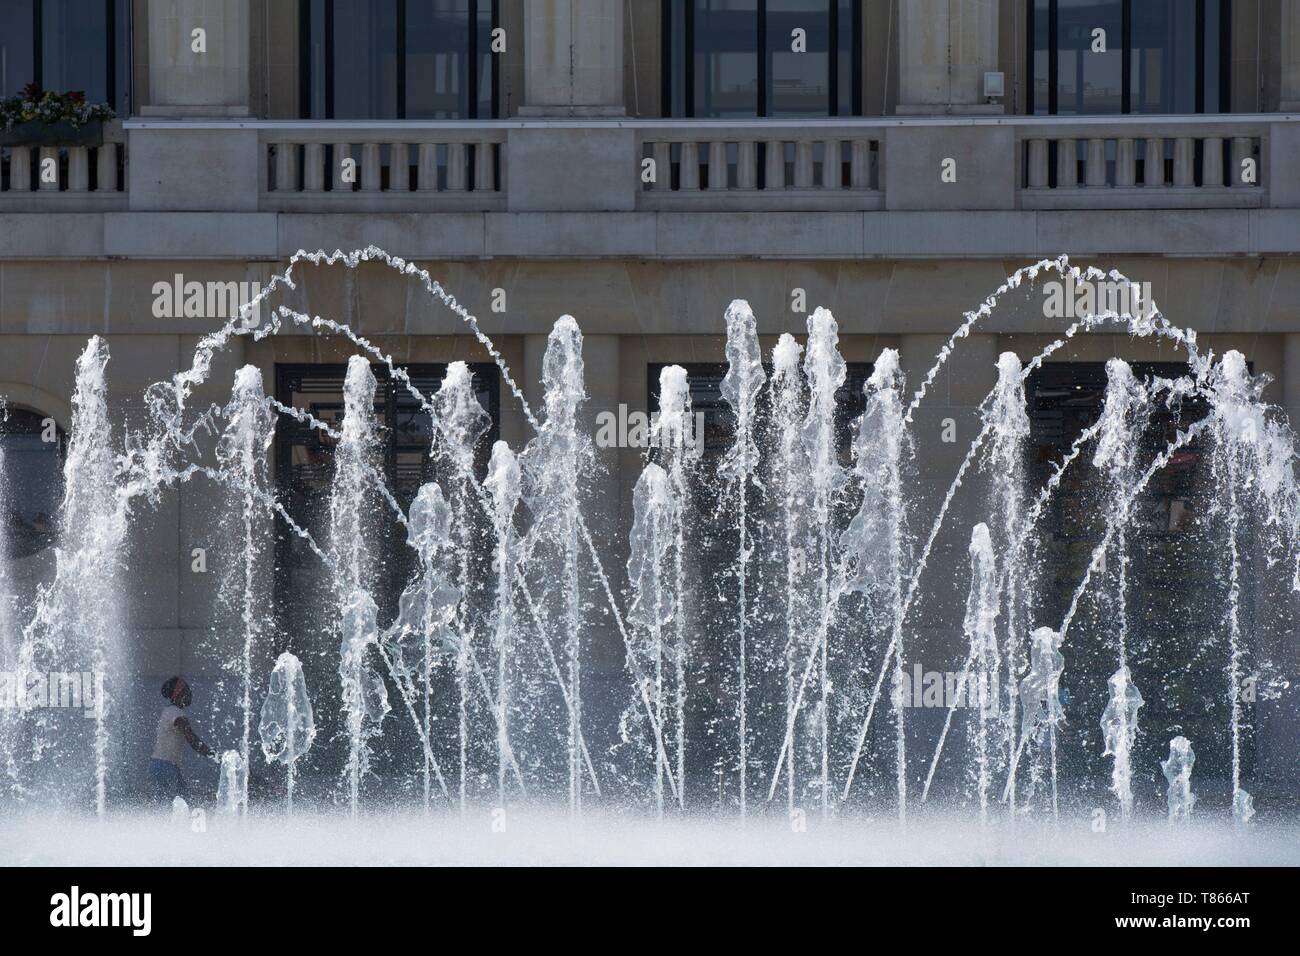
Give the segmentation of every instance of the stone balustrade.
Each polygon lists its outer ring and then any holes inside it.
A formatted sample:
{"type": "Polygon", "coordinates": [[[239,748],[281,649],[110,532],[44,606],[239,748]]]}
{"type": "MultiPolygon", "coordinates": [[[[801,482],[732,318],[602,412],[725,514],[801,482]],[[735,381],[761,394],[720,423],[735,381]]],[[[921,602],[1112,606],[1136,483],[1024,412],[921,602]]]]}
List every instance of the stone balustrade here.
{"type": "Polygon", "coordinates": [[[0,150],[4,161],[0,183],[0,210],[23,211],[124,208],[126,204],[126,155],[127,139],[119,122],[105,124],[103,142],[97,146],[75,145],[5,145],[0,150]]]}
{"type": "Polygon", "coordinates": [[[287,122],[283,124],[259,124],[259,143],[264,159],[260,208],[279,211],[316,210],[495,209],[503,206],[502,175],[506,131],[497,124],[461,122],[353,123],[337,122],[322,124],[287,122]]]}
{"type": "Polygon", "coordinates": [[[1289,114],[1067,117],[921,117],[700,120],[608,118],[433,121],[129,120],[108,125],[100,147],[6,146],[0,211],[78,210],[324,212],[735,212],[1281,208],[1300,208],[1300,116],[1289,114]],[[38,176],[42,161],[53,159],[58,172],[53,182],[38,176]]]}
{"type": "Polygon", "coordinates": [[[1240,121],[1232,116],[1201,116],[1189,117],[1101,117],[1027,120],[1016,125],[1021,160],[1020,203],[1023,208],[1175,208],[1244,207],[1265,205],[1268,184],[1265,151],[1268,123],[1255,120],[1240,121]]]}
{"type": "Polygon", "coordinates": [[[641,191],[638,206],[649,209],[868,209],[881,207],[880,177],[883,136],[880,129],[857,122],[807,120],[797,124],[742,120],[738,121],[647,121],[637,124],[641,163],[641,191]]]}

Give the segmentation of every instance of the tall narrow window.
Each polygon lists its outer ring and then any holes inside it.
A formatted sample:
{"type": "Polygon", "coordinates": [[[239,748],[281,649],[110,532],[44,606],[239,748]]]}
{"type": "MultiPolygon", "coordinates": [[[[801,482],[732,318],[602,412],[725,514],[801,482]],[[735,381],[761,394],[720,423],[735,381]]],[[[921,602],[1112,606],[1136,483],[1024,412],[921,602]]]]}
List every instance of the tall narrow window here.
{"type": "Polygon", "coordinates": [[[860,114],[862,0],[663,0],[665,64],[663,102],[664,115],[690,117],[827,116],[860,114]]]}
{"type": "Polygon", "coordinates": [[[491,53],[491,33],[497,21],[497,0],[308,0],[300,5],[300,111],[303,118],[374,119],[462,119],[496,116],[497,109],[495,57],[491,53]]]}
{"type": "Polygon", "coordinates": [[[129,113],[129,0],[5,0],[0,3],[0,98],[15,95],[33,81],[44,89],[61,92],[81,91],[90,103],[107,103],[121,114],[129,113]]]}
{"type": "Polygon", "coordinates": [[[1230,61],[1230,0],[1028,0],[1029,79],[1027,112],[1068,115],[1124,113],[1166,114],[1227,111],[1230,107],[1227,65],[1230,61]]]}
{"type": "MultiPolygon", "coordinates": [[[[50,420],[40,413],[25,409],[11,408],[0,416],[0,453],[3,457],[4,487],[0,489],[0,521],[4,521],[4,534],[0,536],[0,560],[20,559],[44,550],[55,542],[57,516],[63,488],[62,464],[66,446],[66,436],[62,430],[51,426],[50,420]]],[[[0,601],[7,596],[0,593],[0,601]]]]}

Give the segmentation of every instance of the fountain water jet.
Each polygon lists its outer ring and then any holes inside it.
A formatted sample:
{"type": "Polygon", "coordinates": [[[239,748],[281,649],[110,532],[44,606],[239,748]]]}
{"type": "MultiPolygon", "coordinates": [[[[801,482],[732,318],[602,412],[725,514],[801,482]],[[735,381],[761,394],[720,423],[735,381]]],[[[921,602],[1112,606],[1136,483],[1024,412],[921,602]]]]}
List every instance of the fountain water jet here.
{"type": "MultiPolygon", "coordinates": [[[[470,609],[474,584],[470,566],[474,526],[473,507],[476,501],[473,469],[475,450],[480,439],[490,428],[490,419],[477,400],[470,371],[466,363],[458,361],[450,364],[432,404],[433,423],[438,435],[437,448],[439,458],[448,465],[449,502],[455,515],[451,528],[456,553],[456,585],[460,599],[456,607],[456,626],[458,642],[455,664],[458,704],[459,801],[461,812],[465,812],[469,769],[470,727],[470,669],[481,675],[474,646],[475,629],[470,609]]],[[[425,776],[427,793],[428,772],[425,776]]]]}
{"type": "Polygon", "coordinates": [[[349,744],[349,754],[344,773],[347,778],[350,813],[358,815],[360,779],[369,770],[369,738],[375,735],[390,707],[385,686],[366,659],[369,648],[378,645],[377,608],[368,588],[375,566],[369,547],[368,504],[374,497],[374,462],[378,440],[374,412],[377,383],[368,363],[360,355],[349,358],[344,385],[344,415],[335,454],[335,470],[330,500],[331,552],[342,640],[340,654],[341,697],[349,744]]]}
{"type": "MultiPolygon", "coordinates": [[[[678,504],[670,478],[659,464],[651,462],[644,467],[633,493],[634,520],[631,533],[628,572],[631,594],[627,616],[639,639],[634,646],[642,672],[653,675],[652,701],[654,718],[662,725],[666,710],[673,700],[684,695],[685,688],[675,685],[665,688],[665,666],[678,658],[673,649],[665,642],[665,634],[680,613],[680,596],[675,587],[674,557],[677,546],[678,504]]],[[[665,764],[659,753],[655,751],[654,795],[657,816],[663,817],[665,764]]]]}
{"type": "MultiPolygon", "coordinates": [[[[18,655],[17,676],[25,689],[27,675],[59,669],[55,664],[69,659],[89,662],[97,684],[94,737],[95,809],[101,819],[106,812],[109,745],[109,686],[121,664],[118,574],[124,548],[127,518],[126,501],[119,493],[111,420],[108,412],[106,368],[109,358],[108,344],[98,336],[92,336],[77,362],[70,438],[64,468],[64,493],[60,509],[59,544],[55,551],[55,579],[39,593],[33,618],[24,629],[18,655]]],[[[51,745],[52,715],[42,709],[34,720],[34,753],[38,754],[51,745]]]]}
{"type": "MultiPolygon", "coordinates": [[[[267,460],[274,436],[275,416],[264,394],[262,375],[258,367],[247,365],[237,371],[231,401],[224,411],[226,426],[217,444],[218,480],[238,497],[240,520],[228,572],[222,585],[231,604],[237,605],[243,641],[240,658],[241,702],[241,736],[238,754],[245,771],[240,778],[246,789],[252,732],[252,677],[254,648],[259,638],[266,606],[259,584],[259,570],[265,559],[267,538],[263,523],[268,516],[263,503],[269,495],[267,469],[267,460]]],[[[245,788],[238,801],[238,806],[247,809],[247,793],[245,788]]]]}
{"type": "Polygon", "coordinates": [[[796,684],[800,654],[809,631],[812,612],[806,579],[808,575],[808,556],[811,552],[804,510],[808,459],[800,439],[800,427],[807,414],[807,400],[799,365],[802,348],[790,333],[782,333],[772,353],[772,442],[774,449],[770,484],[774,498],[779,502],[777,522],[781,538],[781,568],[784,580],[784,644],[782,654],[785,673],[785,734],[771,781],[767,800],[772,800],[784,765],[787,784],[787,813],[794,813],[797,771],[795,760],[795,727],[799,712],[796,684]]]}
{"type": "MultiPolygon", "coordinates": [[[[1000,519],[992,529],[1003,560],[1002,587],[1003,660],[1006,674],[1006,701],[1001,732],[1001,744],[1009,769],[1009,809],[1013,819],[1016,812],[1016,754],[1020,747],[1017,738],[1017,681],[1024,667],[1023,632],[1030,620],[1032,579],[1031,562],[1026,553],[1025,512],[1027,446],[1030,430],[1024,390],[1024,372],[1019,358],[1012,352],[1005,352],[999,357],[997,382],[986,410],[986,422],[991,428],[989,453],[986,462],[993,481],[993,511],[1000,519]]],[[[1045,637],[1041,630],[1034,635],[1041,639],[1045,637]]],[[[1051,734],[1054,747],[1054,725],[1051,734]]]]}
{"type": "Polygon", "coordinates": [[[1196,798],[1191,789],[1191,773],[1196,758],[1189,740],[1183,736],[1177,736],[1170,740],[1170,750],[1168,758],[1161,762],[1161,769],[1168,783],[1167,798],[1169,820],[1170,824],[1185,823],[1189,820],[1196,798]]]}
{"type": "Polygon", "coordinates": [[[734,497],[738,544],[734,571],[737,584],[737,703],[739,786],[739,807],[741,819],[746,817],[750,748],[748,718],[749,673],[747,665],[749,609],[748,576],[752,550],[747,506],[751,488],[760,488],[757,477],[760,460],[756,431],[758,400],[765,378],[754,315],[748,303],[737,298],[727,307],[726,314],[728,370],[721,384],[721,396],[731,408],[735,421],[734,440],[720,467],[725,495],[734,497]]]}
{"type": "Polygon", "coordinates": [[[1139,477],[1136,455],[1142,431],[1147,427],[1150,404],[1146,391],[1134,376],[1129,365],[1119,358],[1107,362],[1107,384],[1093,464],[1105,475],[1111,491],[1110,522],[1117,528],[1112,549],[1115,555],[1115,577],[1110,613],[1116,651],[1117,669],[1108,682],[1110,696],[1101,719],[1106,755],[1112,756],[1111,790],[1119,801],[1122,821],[1127,822],[1132,815],[1131,754],[1138,730],[1137,721],[1138,710],[1143,704],[1142,696],[1133,682],[1128,662],[1128,616],[1127,597],[1129,564],[1128,533],[1133,501],[1125,492],[1139,477]]]}
{"type": "Polygon", "coordinates": [[[286,815],[292,815],[296,767],[297,762],[310,750],[316,735],[314,715],[300,661],[292,653],[284,652],[277,659],[268,683],[268,694],[261,711],[258,730],[264,756],[268,763],[282,762],[286,768],[286,815]]]}
{"type": "Polygon", "coordinates": [[[906,820],[907,798],[905,718],[907,702],[903,647],[903,580],[907,534],[903,482],[905,468],[912,455],[911,436],[904,421],[903,380],[897,349],[882,350],[865,385],[866,405],[853,446],[854,471],[862,502],[841,539],[843,589],[863,593],[867,602],[866,624],[869,631],[889,632],[895,660],[891,700],[895,723],[895,758],[897,810],[900,821],[906,820]]]}
{"type": "Polygon", "coordinates": [[[535,520],[529,536],[550,546],[558,575],[545,578],[543,592],[558,609],[565,642],[562,662],[566,671],[569,723],[567,750],[569,807],[572,815],[582,812],[582,708],[581,659],[583,620],[579,572],[581,522],[578,508],[582,497],[582,476],[589,474],[593,458],[590,440],[580,429],[577,414],[586,398],[582,349],[582,334],[572,315],[559,318],[551,331],[543,361],[545,418],[521,457],[525,496],[535,520]]]}
{"type": "Polygon", "coordinates": [[[685,809],[685,776],[687,745],[686,718],[689,697],[687,675],[690,646],[687,631],[687,525],[692,519],[689,509],[692,476],[693,444],[697,437],[692,433],[692,407],[686,370],[677,364],[661,369],[658,413],[651,428],[650,445],[657,449],[670,485],[674,504],[670,528],[672,571],[671,587],[673,602],[671,651],[673,670],[673,686],[671,694],[674,715],[677,792],[679,808],[685,809]]]}
{"type": "Polygon", "coordinates": [[[1018,685],[1021,723],[1019,740],[1016,749],[1012,755],[1003,799],[1014,801],[1015,774],[1018,762],[1027,745],[1035,745],[1046,730],[1052,789],[1052,811],[1055,818],[1058,812],[1056,761],[1057,727],[1065,715],[1060,699],[1060,680],[1065,661],[1060,651],[1063,636],[1049,627],[1039,627],[1031,634],[1028,671],[1018,685]]]}
{"type": "Polygon", "coordinates": [[[522,478],[517,460],[505,441],[497,441],[493,447],[484,487],[490,497],[490,514],[495,544],[493,564],[496,576],[492,623],[492,643],[497,655],[497,689],[496,698],[498,745],[498,803],[503,810],[505,806],[507,754],[513,753],[510,740],[512,669],[517,667],[515,640],[516,617],[515,592],[520,585],[519,574],[518,540],[514,527],[515,514],[520,502],[522,478]]]}
{"type": "Polygon", "coordinates": [[[997,619],[1000,609],[999,575],[990,532],[987,525],[982,522],[973,527],[968,550],[971,569],[964,624],[969,651],[957,680],[957,692],[953,695],[923,789],[922,802],[926,800],[953,717],[964,692],[968,705],[973,694],[976,698],[974,741],[970,774],[975,784],[979,803],[981,824],[988,823],[988,795],[992,774],[989,746],[989,719],[998,716],[1000,708],[997,686],[1000,664],[997,640],[997,619]]]}
{"type": "Polygon", "coordinates": [[[810,518],[813,546],[812,562],[816,568],[816,595],[820,610],[809,659],[816,655],[819,690],[817,717],[820,733],[820,766],[819,787],[822,818],[830,814],[830,743],[831,701],[830,650],[833,511],[845,479],[839,460],[835,431],[836,393],[846,379],[847,367],[838,349],[838,325],[829,310],[818,307],[808,319],[808,339],[804,360],[804,372],[809,384],[809,405],[801,432],[810,466],[810,518]]]}

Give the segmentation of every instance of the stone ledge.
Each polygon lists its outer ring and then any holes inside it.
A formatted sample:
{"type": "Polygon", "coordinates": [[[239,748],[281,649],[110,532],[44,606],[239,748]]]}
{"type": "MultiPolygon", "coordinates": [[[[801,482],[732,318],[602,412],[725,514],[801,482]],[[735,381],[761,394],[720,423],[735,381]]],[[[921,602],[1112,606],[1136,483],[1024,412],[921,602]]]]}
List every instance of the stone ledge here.
{"type": "Polygon", "coordinates": [[[720,213],[652,211],[612,213],[495,212],[401,213],[222,213],[191,212],[0,213],[0,259],[88,259],[114,257],[150,259],[278,259],[304,248],[356,248],[372,243],[407,257],[450,259],[514,258],[777,259],[1017,258],[1104,253],[1110,257],[1130,254],[1211,257],[1300,253],[1300,215],[1291,210],[1264,209],[1096,210],[741,212],[720,213]]]}

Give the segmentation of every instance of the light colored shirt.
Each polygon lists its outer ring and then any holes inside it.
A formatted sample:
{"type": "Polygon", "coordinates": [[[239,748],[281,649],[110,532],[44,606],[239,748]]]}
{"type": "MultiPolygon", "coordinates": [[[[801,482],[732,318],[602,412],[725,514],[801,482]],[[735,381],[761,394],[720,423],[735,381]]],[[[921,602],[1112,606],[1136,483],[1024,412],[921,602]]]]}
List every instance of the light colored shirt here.
{"type": "Polygon", "coordinates": [[[153,759],[163,760],[178,767],[181,765],[187,742],[183,733],[175,724],[176,719],[186,716],[180,707],[170,704],[163,709],[158,722],[155,746],[152,755],[153,759]]]}

